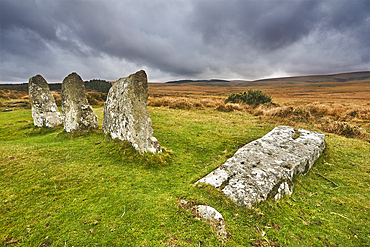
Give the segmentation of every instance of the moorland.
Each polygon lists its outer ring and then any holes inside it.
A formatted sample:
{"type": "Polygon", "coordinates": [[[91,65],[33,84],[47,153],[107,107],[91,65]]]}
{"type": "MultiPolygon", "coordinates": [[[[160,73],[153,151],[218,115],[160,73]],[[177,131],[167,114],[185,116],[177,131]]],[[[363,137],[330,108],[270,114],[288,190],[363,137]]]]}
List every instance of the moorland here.
{"type": "MultiPolygon", "coordinates": [[[[182,81],[167,83],[150,83],[148,106],[153,124],[154,134],[163,148],[163,153],[142,155],[136,152],[129,143],[112,139],[101,132],[105,92],[88,91],[88,98],[99,118],[99,130],[66,133],[61,126],[54,128],[37,128],[33,124],[27,91],[0,87],[0,211],[0,240],[2,245],[17,246],[370,246],[370,163],[370,71],[335,75],[281,78],[253,81],[224,81],[218,80],[196,81],[182,81]],[[295,186],[293,194],[278,201],[269,200],[256,205],[250,210],[237,206],[218,189],[204,185],[195,186],[194,182],[225,162],[243,145],[264,135],[278,125],[285,125],[323,132],[326,137],[326,149],[308,174],[296,178],[293,182],[295,186]],[[186,199],[194,203],[212,206],[224,216],[229,236],[227,240],[221,240],[208,224],[192,217],[192,212],[179,206],[179,199],[186,199]],[[229,94],[247,91],[251,89],[258,89],[272,96],[272,103],[254,107],[245,104],[224,102],[229,94]]],[[[60,106],[60,92],[53,90],[53,94],[60,106]]]]}

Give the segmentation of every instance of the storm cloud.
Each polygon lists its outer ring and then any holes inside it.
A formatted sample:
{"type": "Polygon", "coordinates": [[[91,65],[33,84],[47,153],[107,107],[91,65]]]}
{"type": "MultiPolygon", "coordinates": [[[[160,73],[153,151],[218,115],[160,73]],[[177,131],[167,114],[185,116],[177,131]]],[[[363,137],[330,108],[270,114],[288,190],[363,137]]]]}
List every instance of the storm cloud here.
{"type": "Polygon", "coordinates": [[[163,0],[143,1],[139,0],[131,1],[107,0],[103,1],[45,0],[24,1],[0,0],[0,59],[0,83],[17,82],[25,82],[34,75],[41,74],[50,82],[59,82],[72,71],[76,71],[86,80],[96,78],[115,80],[142,69],[146,69],[150,81],[164,81],[178,79],[256,79],[277,76],[324,74],[354,71],[370,70],[370,0],[342,1],[331,0],[323,1],[310,0],[294,1],[287,0],[267,1],[239,0],[217,1],[196,0],[172,1],[163,0]]]}

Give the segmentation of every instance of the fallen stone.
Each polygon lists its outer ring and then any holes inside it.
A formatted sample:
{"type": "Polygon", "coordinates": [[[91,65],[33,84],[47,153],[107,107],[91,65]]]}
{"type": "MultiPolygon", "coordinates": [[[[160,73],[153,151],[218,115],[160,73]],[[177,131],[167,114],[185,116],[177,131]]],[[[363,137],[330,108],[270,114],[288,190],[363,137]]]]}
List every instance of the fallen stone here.
{"type": "Polygon", "coordinates": [[[63,116],[64,128],[68,133],[74,130],[87,130],[93,128],[98,128],[98,118],[94,113],[92,107],[90,106],[86,97],[85,90],[84,82],[78,74],[74,72],[69,75],[63,80],[62,85],[62,112],[63,116]]]}
{"type": "Polygon", "coordinates": [[[161,148],[157,140],[153,135],[152,122],[147,108],[148,92],[147,74],[142,70],[125,78],[120,78],[110,89],[104,107],[104,117],[102,129],[104,133],[109,133],[113,139],[117,138],[124,141],[128,141],[133,145],[135,149],[142,153],[146,152],[150,152],[154,153],[161,152],[161,148]]]}
{"type": "Polygon", "coordinates": [[[228,236],[226,229],[224,217],[215,209],[213,207],[202,205],[198,205],[194,202],[196,201],[191,202],[184,199],[180,199],[178,205],[179,209],[182,209],[191,210],[192,216],[198,220],[202,220],[210,224],[211,228],[216,231],[217,235],[223,240],[226,240],[228,236]]]}
{"type": "Polygon", "coordinates": [[[220,238],[225,239],[227,238],[227,233],[225,223],[225,221],[223,217],[217,210],[212,207],[204,205],[197,205],[193,207],[192,212],[192,213],[195,218],[199,220],[203,220],[210,224],[212,229],[213,228],[216,232],[217,234],[220,238]]]}
{"type": "Polygon", "coordinates": [[[307,173],[314,163],[316,159],[320,156],[325,148],[325,135],[320,133],[301,129],[296,132],[293,127],[283,126],[278,126],[263,137],[247,144],[238,150],[234,155],[218,168],[203,178],[196,182],[209,184],[217,188],[221,187],[223,192],[240,206],[245,206],[250,208],[254,204],[270,198],[277,199],[282,198],[285,194],[292,195],[293,187],[292,179],[295,175],[307,173]]]}
{"type": "Polygon", "coordinates": [[[60,113],[58,109],[53,96],[45,79],[41,75],[37,75],[30,78],[29,81],[28,87],[33,119],[34,121],[34,125],[38,127],[54,127],[62,124],[62,118],[60,113]]]}
{"type": "Polygon", "coordinates": [[[2,112],[7,112],[14,111],[14,109],[6,109],[2,110],[2,112]]]}

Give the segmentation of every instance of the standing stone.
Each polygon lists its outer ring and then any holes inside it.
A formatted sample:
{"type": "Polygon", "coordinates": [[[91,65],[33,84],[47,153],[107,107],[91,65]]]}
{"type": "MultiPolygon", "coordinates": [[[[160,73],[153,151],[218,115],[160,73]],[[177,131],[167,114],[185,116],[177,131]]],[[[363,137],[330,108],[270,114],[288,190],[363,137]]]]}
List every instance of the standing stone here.
{"type": "Polygon", "coordinates": [[[49,87],[45,79],[41,75],[37,75],[29,79],[29,83],[28,85],[30,100],[32,111],[32,116],[34,120],[34,125],[38,127],[53,127],[62,124],[62,118],[60,113],[58,109],[53,96],[50,91],[49,87]]]}
{"type": "Polygon", "coordinates": [[[62,83],[62,112],[63,116],[64,128],[68,133],[74,130],[86,130],[92,128],[98,128],[98,118],[94,113],[92,107],[90,106],[86,97],[84,83],[80,76],[77,73],[73,72],[64,79],[62,83]]]}
{"type": "Polygon", "coordinates": [[[120,79],[110,88],[104,107],[104,117],[102,129],[104,133],[109,133],[113,139],[117,138],[131,142],[135,149],[142,153],[145,152],[161,152],[161,148],[157,140],[153,135],[152,122],[147,108],[148,92],[147,74],[142,70],[125,78],[120,79]]]}

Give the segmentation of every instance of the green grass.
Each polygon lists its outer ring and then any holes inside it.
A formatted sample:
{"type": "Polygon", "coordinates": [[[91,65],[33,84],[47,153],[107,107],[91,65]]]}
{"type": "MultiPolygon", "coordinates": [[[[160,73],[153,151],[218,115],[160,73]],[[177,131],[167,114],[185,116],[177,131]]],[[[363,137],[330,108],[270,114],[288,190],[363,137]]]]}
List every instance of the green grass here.
{"type": "MultiPolygon", "coordinates": [[[[331,134],[326,134],[327,149],[307,175],[298,177],[294,182],[294,194],[279,201],[266,201],[249,210],[237,206],[219,190],[209,186],[193,186],[194,182],[226,161],[239,148],[248,142],[263,136],[278,124],[241,112],[219,112],[211,109],[179,110],[161,107],[149,109],[152,118],[154,134],[164,149],[162,154],[138,154],[129,143],[113,140],[98,131],[66,133],[61,126],[51,129],[34,127],[30,110],[18,110],[11,112],[0,112],[0,245],[13,241],[18,242],[7,246],[200,246],[220,246],[333,246],[370,246],[370,144],[361,140],[349,139],[331,134]],[[230,237],[224,245],[207,223],[194,219],[190,212],[177,207],[179,197],[214,207],[224,216],[230,237]],[[318,173],[336,183],[338,186],[314,173],[318,173]]],[[[103,108],[95,108],[101,124],[103,117],[103,108]]]]}

